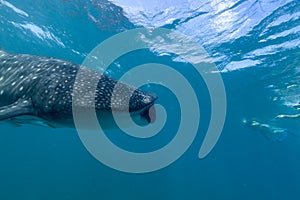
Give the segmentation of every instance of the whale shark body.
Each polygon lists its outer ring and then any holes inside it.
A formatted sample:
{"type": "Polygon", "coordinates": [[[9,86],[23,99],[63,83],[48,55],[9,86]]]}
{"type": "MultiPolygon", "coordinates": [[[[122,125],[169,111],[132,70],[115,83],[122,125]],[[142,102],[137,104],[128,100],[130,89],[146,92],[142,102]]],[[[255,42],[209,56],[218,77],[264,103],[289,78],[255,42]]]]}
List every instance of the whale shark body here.
{"type": "MultiPolygon", "coordinates": [[[[106,118],[107,114],[114,110],[119,113],[128,112],[144,124],[154,121],[155,115],[153,105],[157,98],[155,94],[149,93],[117,81],[89,68],[58,59],[24,54],[11,54],[4,51],[0,50],[0,121],[12,121],[18,124],[26,123],[30,121],[36,124],[42,123],[52,127],[74,127],[74,120],[72,110],[73,106],[83,109],[93,108],[99,118],[106,118]],[[94,91],[90,91],[95,82],[86,81],[95,77],[99,78],[94,91]],[[74,89],[83,95],[74,102],[74,89]],[[81,80],[76,77],[80,69],[86,78],[81,80]],[[117,94],[112,99],[114,88],[118,84],[117,94]],[[90,101],[90,96],[86,95],[93,95],[95,101],[90,101]],[[129,102],[125,98],[130,98],[129,102]]],[[[108,123],[110,120],[104,120],[104,128],[114,128],[114,126],[108,123]]]]}

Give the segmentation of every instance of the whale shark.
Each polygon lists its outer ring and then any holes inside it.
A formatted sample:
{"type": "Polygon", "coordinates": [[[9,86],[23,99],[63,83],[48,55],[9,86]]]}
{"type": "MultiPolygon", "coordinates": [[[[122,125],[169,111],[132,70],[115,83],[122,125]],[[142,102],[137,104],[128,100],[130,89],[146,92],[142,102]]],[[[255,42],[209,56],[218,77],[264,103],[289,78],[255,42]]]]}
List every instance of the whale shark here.
{"type": "Polygon", "coordinates": [[[110,123],[113,119],[109,117],[112,112],[121,113],[129,112],[131,116],[137,124],[142,125],[152,123],[155,119],[155,114],[154,103],[158,97],[153,93],[147,92],[126,84],[117,81],[93,69],[70,62],[54,58],[27,54],[12,54],[0,49],[0,121],[9,121],[19,125],[30,123],[38,125],[40,124],[55,128],[62,127],[75,127],[72,109],[76,108],[83,109],[94,109],[100,122],[103,120],[102,127],[106,129],[117,128],[114,123],[110,123]],[[83,74],[85,79],[78,79],[77,74],[80,69],[83,74]],[[80,98],[74,101],[74,92],[75,88],[80,98]],[[96,77],[99,79],[96,83],[88,80],[96,77]],[[114,91],[115,85],[118,85],[118,90],[114,91]],[[91,97],[94,97],[94,101],[90,101],[91,97]],[[95,88],[94,92],[90,88],[95,88]]]}

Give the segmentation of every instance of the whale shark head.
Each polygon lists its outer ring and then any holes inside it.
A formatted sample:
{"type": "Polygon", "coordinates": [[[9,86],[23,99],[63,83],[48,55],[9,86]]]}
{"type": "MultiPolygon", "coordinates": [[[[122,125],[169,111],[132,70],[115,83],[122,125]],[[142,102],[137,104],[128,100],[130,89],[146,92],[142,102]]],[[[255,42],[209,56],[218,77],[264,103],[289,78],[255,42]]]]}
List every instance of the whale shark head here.
{"type": "MultiPolygon", "coordinates": [[[[129,113],[133,121],[137,124],[143,126],[155,122],[156,116],[154,104],[158,97],[154,93],[146,92],[142,90],[128,85],[117,81],[108,77],[103,75],[99,80],[95,94],[95,106],[97,114],[103,121],[103,118],[107,119],[107,113],[111,113],[114,112],[114,116],[118,115],[125,120],[124,113],[129,113]],[[104,113],[105,117],[102,117],[104,113]]],[[[104,126],[111,128],[111,125],[108,126],[108,120],[104,120],[104,126]]]]}
{"type": "Polygon", "coordinates": [[[158,97],[155,94],[139,90],[135,90],[135,91],[131,97],[129,103],[129,111],[131,114],[131,116],[136,116],[134,117],[133,118],[137,124],[142,125],[146,123],[154,123],[156,119],[156,114],[154,104],[158,97]],[[139,115],[140,118],[135,117],[139,115]]]}

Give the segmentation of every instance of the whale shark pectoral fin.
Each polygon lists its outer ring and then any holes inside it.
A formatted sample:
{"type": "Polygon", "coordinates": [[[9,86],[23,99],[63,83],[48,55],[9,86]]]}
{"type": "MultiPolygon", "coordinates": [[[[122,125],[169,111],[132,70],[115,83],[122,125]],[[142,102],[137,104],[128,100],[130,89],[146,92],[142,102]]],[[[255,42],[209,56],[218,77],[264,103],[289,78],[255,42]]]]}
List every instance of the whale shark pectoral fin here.
{"type": "Polygon", "coordinates": [[[0,108],[0,120],[3,120],[19,116],[24,115],[34,115],[35,113],[31,103],[31,101],[22,99],[19,99],[19,100],[9,105],[8,105],[1,107],[0,108]]]}
{"type": "Polygon", "coordinates": [[[51,128],[55,128],[57,127],[43,120],[38,117],[34,116],[25,115],[23,116],[19,116],[7,119],[6,121],[10,124],[17,127],[20,127],[26,124],[42,127],[51,128]]]}

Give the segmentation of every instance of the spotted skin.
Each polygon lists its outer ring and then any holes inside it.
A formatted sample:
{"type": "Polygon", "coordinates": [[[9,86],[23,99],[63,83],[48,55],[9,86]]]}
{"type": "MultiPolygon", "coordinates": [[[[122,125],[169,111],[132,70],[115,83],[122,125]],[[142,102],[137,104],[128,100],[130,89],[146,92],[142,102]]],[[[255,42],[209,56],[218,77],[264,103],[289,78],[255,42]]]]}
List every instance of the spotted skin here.
{"type": "Polygon", "coordinates": [[[57,59],[24,54],[10,54],[0,50],[0,120],[3,120],[23,115],[31,115],[45,120],[51,124],[56,124],[53,126],[74,126],[72,112],[72,100],[74,105],[83,108],[89,108],[94,104],[97,114],[111,111],[113,109],[119,112],[124,112],[128,111],[128,106],[126,103],[126,98],[130,98],[129,105],[129,112],[136,112],[141,111],[141,116],[150,121],[149,116],[145,115],[145,111],[152,105],[157,98],[154,94],[148,93],[127,85],[118,82],[89,68],[83,67],[73,63],[57,59]],[[85,78],[81,79],[75,78],[79,70],[85,78]],[[120,84],[115,93],[114,99],[112,97],[113,91],[117,83],[120,84]],[[73,96],[75,90],[81,94],[77,97],[75,102],[73,96]],[[93,90],[95,82],[90,80],[95,80],[97,77],[96,90],[93,90]],[[94,103],[90,98],[95,96],[94,103]]]}

